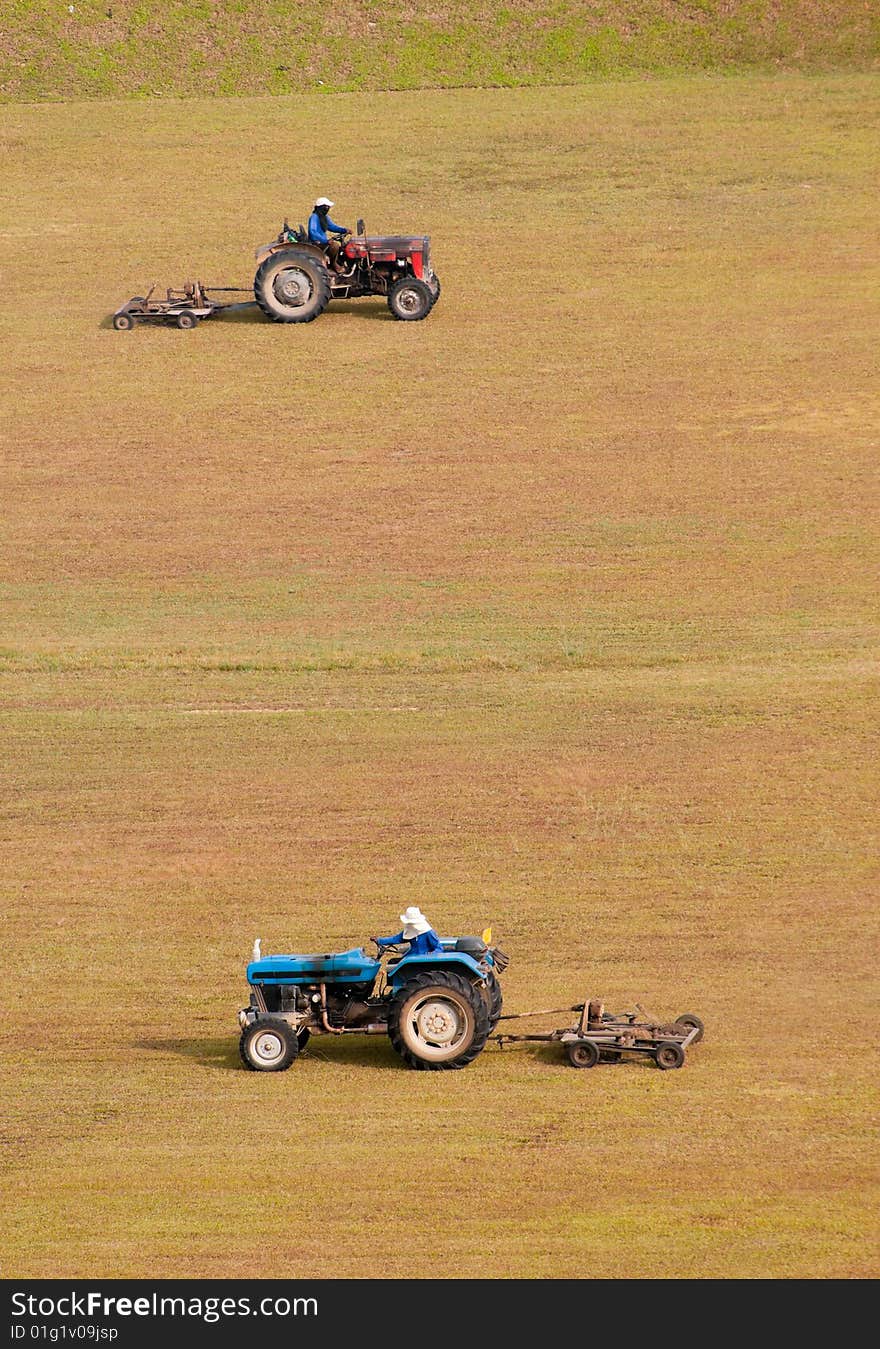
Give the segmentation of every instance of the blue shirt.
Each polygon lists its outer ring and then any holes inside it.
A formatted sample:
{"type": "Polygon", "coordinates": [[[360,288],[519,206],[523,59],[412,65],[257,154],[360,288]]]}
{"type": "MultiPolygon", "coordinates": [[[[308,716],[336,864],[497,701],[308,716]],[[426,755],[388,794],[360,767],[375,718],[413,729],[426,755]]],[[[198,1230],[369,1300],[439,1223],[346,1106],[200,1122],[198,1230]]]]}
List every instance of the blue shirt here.
{"type": "Polygon", "coordinates": [[[409,955],[416,955],[429,954],[443,949],[441,941],[437,933],[433,929],[429,929],[425,932],[418,934],[414,939],[403,939],[403,931],[393,936],[378,939],[378,945],[383,946],[395,945],[404,941],[408,940],[410,948],[409,955]]]}
{"type": "MultiPolygon", "coordinates": [[[[328,243],[328,234],[322,223],[320,214],[314,210],[309,219],[308,228],[308,234],[310,242],[322,245],[328,243]]],[[[327,228],[332,232],[343,234],[346,228],[333,223],[327,214],[325,218],[327,228]]]]}

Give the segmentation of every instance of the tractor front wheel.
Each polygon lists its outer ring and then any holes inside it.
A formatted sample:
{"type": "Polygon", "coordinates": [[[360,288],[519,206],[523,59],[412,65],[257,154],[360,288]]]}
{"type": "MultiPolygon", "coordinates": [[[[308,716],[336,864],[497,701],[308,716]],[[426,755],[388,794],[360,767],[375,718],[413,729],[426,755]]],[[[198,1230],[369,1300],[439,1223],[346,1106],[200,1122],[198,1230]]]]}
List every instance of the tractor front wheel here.
{"type": "Polygon", "coordinates": [[[441,293],[441,287],[440,280],[436,273],[433,273],[430,279],[427,283],[432,295],[432,307],[436,304],[440,297],[441,293]]]}
{"type": "Polygon", "coordinates": [[[289,323],[303,323],[312,321],[324,311],[332,295],[327,268],[317,256],[304,250],[290,248],[272,253],[259,265],[254,282],[254,293],[257,304],[266,316],[276,322],[289,323]]]}
{"type": "Polygon", "coordinates": [[[484,1049],[489,1032],[489,1012],[479,988],[460,975],[441,970],[416,974],[393,997],[389,1011],[388,1031],[393,1047],[408,1066],[423,1070],[444,1070],[464,1068],[484,1049]]]}
{"type": "Polygon", "coordinates": [[[388,293],[388,306],[394,318],[403,321],[417,321],[425,319],[433,307],[434,297],[430,287],[425,281],[411,276],[401,276],[391,286],[388,293]]]}
{"type": "Polygon", "coordinates": [[[253,1071],[278,1072],[288,1069],[300,1051],[296,1033],[286,1021],[275,1019],[259,1019],[244,1028],[240,1039],[239,1048],[240,1056],[245,1067],[253,1071]]]}

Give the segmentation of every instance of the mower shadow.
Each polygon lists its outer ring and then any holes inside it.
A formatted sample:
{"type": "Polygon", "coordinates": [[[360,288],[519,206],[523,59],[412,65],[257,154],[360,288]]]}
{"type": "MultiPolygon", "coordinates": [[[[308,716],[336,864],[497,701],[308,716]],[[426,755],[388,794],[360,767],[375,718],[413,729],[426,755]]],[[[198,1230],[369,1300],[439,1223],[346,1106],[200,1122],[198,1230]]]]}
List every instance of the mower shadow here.
{"type": "Polygon", "coordinates": [[[490,1044],[485,1052],[491,1052],[494,1057],[499,1055],[503,1056],[524,1055],[532,1065],[542,1070],[547,1069],[557,1073],[562,1069],[584,1073],[603,1072],[624,1067],[640,1070],[645,1069],[656,1071],[654,1063],[647,1055],[624,1055],[616,1061],[602,1061],[592,1070],[572,1069],[563,1046],[557,1043],[524,1043],[502,1046],[490,1044]]]}
{"type": "MultiPolygon", "coordinates": [[[[372,321],[395,322],[384,301],[380,304],[364,303],[360,301],[334,301],[321,318],[322,322],[334,316],[351,316],[372,321]]],[[[202,322],[208,324],[220,323],[227,324],[263,325],[283,327],[296,325],[273,325],[259,309],[257,305],[243,302],[241,308],[222,311],[202,322]]],[[[167,328],[172,331],[177,332],[175,324],[159,319],[140,321],[135,327],[167,328]]],[[[99,330],[113,330],[113,315],[104,315],[97,324],[99,330]]]]}

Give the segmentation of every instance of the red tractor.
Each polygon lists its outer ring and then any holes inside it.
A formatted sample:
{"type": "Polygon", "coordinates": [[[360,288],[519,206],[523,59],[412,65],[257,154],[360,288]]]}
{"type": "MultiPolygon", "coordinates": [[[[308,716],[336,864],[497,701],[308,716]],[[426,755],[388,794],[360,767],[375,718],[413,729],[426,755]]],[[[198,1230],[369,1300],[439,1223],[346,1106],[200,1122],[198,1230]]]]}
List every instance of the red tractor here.
{"type": "Polygon", "coordinates": [[[298,324],[316,319],[331,300],[379,295],[385,296],[393,318],[403,321],[425,320],[440,296],[440,283],[430,264],[428,236],[366,236],[363,220],[358,220],[356,236],[347,235],[333,265],[321,246],[311,243],[303,226],[293,230],[285,220],[277,239],[256,251],[258,266],[254,281],[254,296],[259,307],[272,321],[298,324]]]}

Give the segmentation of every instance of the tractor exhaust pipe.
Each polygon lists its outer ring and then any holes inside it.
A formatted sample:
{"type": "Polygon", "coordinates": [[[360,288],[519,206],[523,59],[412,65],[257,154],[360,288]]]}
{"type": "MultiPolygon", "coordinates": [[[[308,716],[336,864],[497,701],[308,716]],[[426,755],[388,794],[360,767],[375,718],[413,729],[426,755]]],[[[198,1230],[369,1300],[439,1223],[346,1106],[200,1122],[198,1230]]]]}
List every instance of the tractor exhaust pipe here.
{"type": "Polygon", "coordinates": [[[337,1028],[332,1026],[329,1022],[327,1010],[326,989],[325,983],[320,983],[321,1011],[321,1020],[323,1029],[328,1033],[341,1035],[345,1033],[344,1028],[337,1028]]]}

